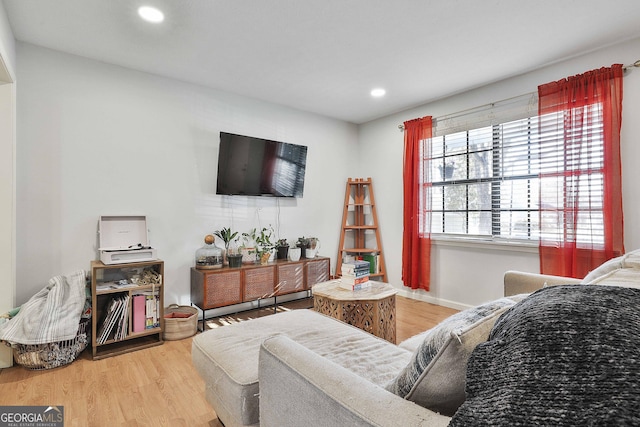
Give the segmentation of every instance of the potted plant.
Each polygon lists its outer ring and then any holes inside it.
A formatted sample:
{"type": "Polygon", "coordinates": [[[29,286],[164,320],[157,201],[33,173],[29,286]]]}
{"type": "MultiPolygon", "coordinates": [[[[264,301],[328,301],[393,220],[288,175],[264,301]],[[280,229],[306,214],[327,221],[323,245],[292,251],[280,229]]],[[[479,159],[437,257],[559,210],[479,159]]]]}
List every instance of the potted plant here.
{"type": "Polygon", "coordinates": [[[226,258],[229,254],[229,246],[232,241],[236,238],[238,233],[233,231],[229,228],[224,227],[220,230],[216,230],[213,234],[222,240],[223,240],[225,249],[224,257],[226,258]]]}
{"type": "Polygon", "coordinates": [[[308,237],[309,245],[305,254],[307,258],[315,258],[315,257],[318,252],[320,248],[320,242],[318,238],[314,237],[310,237],[309,239],[308,237]]]}
{"type": "Polygon", "coordinates": [[[223,240],[225,244],[225,248],[226,258],[228,262],[229,267],[234,268],[240,267],[242,263],[242,255],[239,253],[237,245],[238,232],[234,232],[229,228],[221,228],[223,229],[214,232],[214,235],[218,237],[223,240]]]}
{"type": "Polygon", "coordinates": [[[240,251],[243,257],[242,258],[243,263],[255,263],[256,259],[257,249],[256,250],[257,229],[253,228],[248,232],[242,232],[242,240],[243,242],[240,248],[240,251]]]}
{"type": "Polygon", "coordinates": [[[261,264],[267,264],[275,246],[271,241],[273,234],[273,230],[270,226],[269,228],[264,227],[256,237],[255,241],[257,245],[257,253],[261,264]]]}
{"type": "Polygon", "coordinates": [[[288,257],[289,245],[286,239],[279,239],[276,243],[277,255],[277,259],[285,259],[285,261],[288,257]]]}
{"type": "Polygon", "coordinates": [[[242,254],[238,252],[238,250],[237,246],[231,246],[229,250],[229,253],[227,254],[228,264],[230,268],[237,268],[242,266],[242,262],[243,256],[242,254]]]}
{"type": "Polygon", "coordinates": [[[306,249],[309,248],[310,242],[309,238],[307,238],[303,236],[304,237],[299,237],[297,241],[297,247],[301,248],[301,258],[306,258],[306,249]]]}
{"type": "Polygon", "coordinates": [[[444,165],[446,166],[439,165],[438,168],[440,169],[440,173],[443,180],[446,179],[451,179],[455,170],[455,165],[452,161],[448,163],[444,165]]]}

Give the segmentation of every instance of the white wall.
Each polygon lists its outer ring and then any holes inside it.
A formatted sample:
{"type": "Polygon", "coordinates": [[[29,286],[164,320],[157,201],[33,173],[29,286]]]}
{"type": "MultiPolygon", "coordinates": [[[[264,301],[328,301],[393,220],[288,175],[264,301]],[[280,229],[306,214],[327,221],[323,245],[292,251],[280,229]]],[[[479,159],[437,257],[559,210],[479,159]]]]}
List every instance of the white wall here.
{"type": "MultiPolygon", "coordinates": [[[[15,287],[15,264],[16,260],[15,247],[15,146],[15,95],[14,84],[0,83],[0,313],[4,313],[16,306],[15,287]]],[[[5,346],[0,346],[0,368],[10,366],[13,360],[11,348],[5,346]]]]}
{"type": "MultiPolygon", "coordinates": [[[[390,281],[409,296],[455,307],[478,304],[503,295],[502,278],[505,270],[514,269],[539,272],[537,249],[483,244],[470,244],[462,245],[440,242],[434,244],[432,256],[432,283],[430,292],[405,290],[401,284],[402,193],[398,190],[402,187],[403,134],[397,126],[407,120],[428,115],[436,117],[464,110],[537,90],[538,85],[616,63],[631,64],[639,59],[640,38],[547,67],[540,70],[516,77],[361,125],[359,135],[364,174],[370,174],[374,179],[380,224],[390,281]]],[[[624,88],[622,140],[623,186],[625,225],[625,244],[627,250],[640,248],[640,227],[635,219],[640,217],[640,199],[636,184],[640,181],[640,144],[636,143],[640,128],[640,69],[632,69],[624,78],[624,88]]],[[[467,72],[474,73],[471,65],[467,72]]]]}
{"type": "MultiPolygon", "coordinates": [[[[455,307],[473,305],[502,295],[502,276],[507,269],[538,271],[537,249],[484,244],[466,245],[436,242],[433,249],[432,291],[408,291],[401,286],[402,188],[403,135],[396,126],[406,120],[427,115],[439,116],[537,90],[537,85],[614,63],[633,64],[640,49],[638,39],[375,121],[358,126],[169,79],[141,73],[21,43],[17,44],[17,70],[20,76],[18,99],[17,199],[17,303],[23,303],[53,275],[87,267],[95,257],[97,221],[100,215],[147,214],[152,243],[166,262],[167,302],[189,303],[189,267],[204,235],[227,225],[242,231],[256,226],[280,224],[280,234],[286,238],[314,235],[322,239],[322,254],[330,256],[334,267],[346,177],[372,177],[390,281],[406,295],[455,307]],[[309,145],[309,166],[304,199],[281,201],[279,210],[274,199],[223,197],[214,195],[218,134],[221,130],[309,145]]],[[[640,74],[636,68],[625,77],[622,141],[626,250],[640,247],[640,229],[634,220],[640,212],[635,183],[640,177],[640,145],[633,142],[640,129],[640,74]]]]}
{"type": "MultiPolygon", "coordinates": [[[[0,2],[0,313],[4,313],[15,306],[15,151],[15,80],[15,43],[12,32],[5,13],[4,7],[0,2]]],[[[0,368],[11,366],[13,359],[11,349],[5,346],[0,347],[0,368]]]]}
{"type": "Polygon", "coordinates": [[[22,43],[17,43],[17,67],[20,77],[17,110],[18,141],[17,160],[17,301],[22,303],[44,286],[53,275],[89,268],[90,261],[96,258],[98,218],[102,215],[147,215],[151,244],[165,262],[166,303],[189,304],[189,268],[194,265],[194,251],[202,245],[204,236],[225,226],[241,231],[268,225],[279,226],[279,236],[292,240],[302,235],[319,237],[322,243],[321,255],[331,256],[335,266],[345,181],[354,171],[353,162],[357,148],[357,129],[355,125],[169,79],[130,70],[22,43]],[[308,166],[303,199],[272,199],[215,196],[219,131],[274,139],[308,146],[308,166]]]}

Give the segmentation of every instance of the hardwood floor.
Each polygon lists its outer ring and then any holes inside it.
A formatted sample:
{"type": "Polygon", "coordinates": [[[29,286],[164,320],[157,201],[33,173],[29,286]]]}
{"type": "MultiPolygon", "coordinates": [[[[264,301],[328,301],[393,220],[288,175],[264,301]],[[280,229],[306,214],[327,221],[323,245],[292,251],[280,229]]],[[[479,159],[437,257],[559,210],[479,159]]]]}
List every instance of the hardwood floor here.
{"type": "MultiPolygon", "coordinates": [[[[204,383],[191,364],[191,338],[178,341],[166,341],[163,345],[97,361],[91,360],[89,348],[76,361],[66,366],[46,371],[31,371],[18,366],[0,370],[0,406],[19,405],[29,405],[64,406],[66,427],[133,426],[197,426],[222,427],[204,396],[204,383]]],[[[456,311],[452,309],[397,296],[397,334],[398,342],[433,326],[456,311]]],[[[254,313],[247,312],[237,316],[226,316],[221,324],[273,313],[273,308],[254,313]]]]}
{"type": "Polygon", "coordinates": [[[458,312],[458,310],[408,298],[400,297],[396,297],[396,339],[398,343],[419,333],[427,330],[433,327],[448,317],[458,312]]]}

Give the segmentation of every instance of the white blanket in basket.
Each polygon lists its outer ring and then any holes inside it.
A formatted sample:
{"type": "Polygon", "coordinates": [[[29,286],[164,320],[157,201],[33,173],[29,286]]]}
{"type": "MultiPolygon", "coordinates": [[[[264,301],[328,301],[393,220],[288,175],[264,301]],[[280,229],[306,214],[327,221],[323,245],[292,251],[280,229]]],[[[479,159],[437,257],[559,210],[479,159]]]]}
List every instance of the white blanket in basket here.
{"type": "Polygon", "coordinates": [[[26,302],[20,309],[19,313],[9,321],[0,325],[0,340],[20,344],[41,344],[69,340],[74,338],[77,332],[86,297],[85,290],[85,271],[81,270],[68,275],[56,276],[50,279],[48,285],[26,302]]]}

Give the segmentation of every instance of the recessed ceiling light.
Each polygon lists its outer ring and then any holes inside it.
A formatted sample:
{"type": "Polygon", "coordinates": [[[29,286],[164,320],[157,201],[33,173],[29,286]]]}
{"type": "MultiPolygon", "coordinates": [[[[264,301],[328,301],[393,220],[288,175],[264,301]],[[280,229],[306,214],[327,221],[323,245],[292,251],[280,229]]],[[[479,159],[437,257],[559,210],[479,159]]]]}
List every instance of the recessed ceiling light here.
{"type": "Polygon", "coordinates": [[[164,16],[163,12],[156,8],[148,6],[143,6],[138,9],[138,13],[140,17],[149,22],[155,23],[159,23],[164,20],[164,16]]]}
{"type": "Polygon", "coordinates": [[[371,91],[371,96],[376,97],[381,97],[385,95],[386,94],[386,90],[382,88],[376,88],[371,91]]]}

